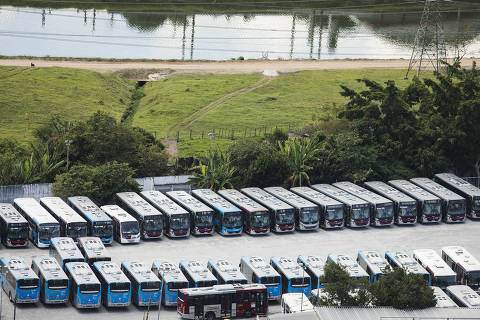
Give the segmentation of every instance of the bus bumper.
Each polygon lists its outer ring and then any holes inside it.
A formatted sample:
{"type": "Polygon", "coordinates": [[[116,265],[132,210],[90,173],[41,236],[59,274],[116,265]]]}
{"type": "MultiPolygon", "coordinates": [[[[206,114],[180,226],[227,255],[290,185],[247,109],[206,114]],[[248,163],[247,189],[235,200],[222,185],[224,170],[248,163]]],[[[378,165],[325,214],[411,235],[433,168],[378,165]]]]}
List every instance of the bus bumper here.
{"type": "Polygon", "coordinates": [[[260,228],[256,227],[250,227],[248,231],[249,234],[254,235],[261,235],[268,234],[269,232],[269,228],[267,227],[260,228]]]}
{"type": "Polygon", "coordinates": [[[369,220],[367,219],[363,219],[361,220],[351,220],[350,227],[355,228],[359,227],[357,228],[365,227],[369,226],[369,220]]]}
{"type": "Polygon", "coordinates": [[[46,304],[64,304],[68,302],[68,298],[64,299],[47,299],[43,302],[46,304]]]}
{"type": "Polygon", "coordinates": [[[463,215],[458,215],[454,216],[450,215],[447,215],[447,223],[460,223],[465,222],[465,216],[463,215]]]}
{"type": "Polygon", "coordinates": [[[294,230],[294,225],[276,225],[275,228],[275,232],[282,233],[289,232],[293,232],[294,230]]]}
{"type": "Polygon", "coordinates": [[[310,224],[307,224],[300,222],[298,228],[298,230],[304,231],[308,231],[317,229],[319,228],[319,224],[318,222],[310,224]]]}
{"type": "Polygon", "coordinates": [[[194,230],[194,234],[197,235],[208,235],[213,234],[213,226],[209,227],[195,227],[194,230]]]}
{"type": "Polygon", "coordinates": [[[324,228],[327,229],[340,229],[344,227],[344,223],[343,220],[335,220],[329,221],[325,220],[324,228]]]}
{"type": "Polygon", "coordinates": [[[441,217],[439,216],[423,216],[422,223],[426,224],[439,223],[440,223],[441,217]]]}
{"type": "Polygon", "coordinates": [[[398,217],[397,221],[395,222],[399,225],[403,225],[414,224],[416,223],[416,217],[398,217]]]}

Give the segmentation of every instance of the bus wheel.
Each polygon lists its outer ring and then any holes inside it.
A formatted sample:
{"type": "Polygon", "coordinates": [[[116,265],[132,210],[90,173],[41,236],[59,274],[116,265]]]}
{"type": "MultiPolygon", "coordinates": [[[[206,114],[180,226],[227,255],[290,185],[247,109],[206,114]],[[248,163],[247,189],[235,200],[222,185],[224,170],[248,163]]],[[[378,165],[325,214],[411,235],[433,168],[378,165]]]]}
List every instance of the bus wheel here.
{"type": "Polygon", "coordinates": [[[209,320],[214,320],[215,318],[215,314],[212,312],[210,312],[206,314],[206,319],[209,320]]]}
{"type": "Polygon", "coordinates": [[[10,291],[9,293],[9,299],[12,303],[13,301],[12,296],[10,291]]]}

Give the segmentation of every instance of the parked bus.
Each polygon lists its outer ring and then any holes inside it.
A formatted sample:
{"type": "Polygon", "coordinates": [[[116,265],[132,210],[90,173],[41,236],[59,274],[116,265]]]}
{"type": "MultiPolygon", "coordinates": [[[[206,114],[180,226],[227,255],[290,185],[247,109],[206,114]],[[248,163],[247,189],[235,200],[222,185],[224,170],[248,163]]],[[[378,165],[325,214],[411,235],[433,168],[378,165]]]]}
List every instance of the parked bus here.
{"type": "Polygon", "coordinates": [[[261,284],[228,284],[226,285],[216,285],[212,287],[204,288],[197,288],[181,289],[179,293],[177,308],[177,313],[184,319],[203,319],[212,320],[218,318],[245,317],[249,317],[257,315],[261,316],[267,314],[268,310],[268,304],[266,291],[266,287],[261,284]]]}
{"type": "Polygon", "coordinates": [[[409,273],[421,275],[424,278],[426,285],[431,285],[430,274],[414,259],[405,251],[387,251],[385,254],[385,258],[389,263],[392,268],[400,268],[404,269],[406,273],[409,273]]]}
{"type": "Polygon", "coordinates": [[[295,210],[295,226],[297,230],[313,230],[318,229],[319,225],[319,207],[315,204],[284,188],[280,187],[269,187],[263,189],[294,208],[295,210]]]}
{"type": "Polygon", "coordinates": [[[319,206],[319,224],[321,228],[327,229],[331,229],[335,228],[340,229],[344,227],[345,205],[342,203],[318,191],[308,187],[294,187],[289,190],[293,192],[304,198],[305,198],[319,206]]]}
{"type": "Polygon", "coordinates": [[[160,295],[162,284],[157,276],[149,269],[145,263],[135,260],[123,261],[121,265],[121,269],[130,281],[132,290],[132,302],[137,306],[158,306],[160,301],[160,295]]]}
{"type": "Polygon", "coordinates": [[[443,289],[450,285],[456,285],[456,274],[440,256],[434,250],[430,249],[418,249],[413,251],[413,257],[421,266],[427,270],[430,274],[431,285],[438,286],[443,289]]]}
{"type": "Polygon", "coordinates": [[[141,192],[141,196],[145,198],[149,202],[159,211],[163,214],[163,228],[166,235],[170,237],[187,237],[190,233],[190,220],[188,212],[161,192],[153,190],[154,191],[145,191],[141,192]]]}
{"type": "Polygon", "coordinates": [[[39,278],[25,262],[23,258],[15,256],[0,257],[0,281],[3,289],[11,302],[18,303],[35,303],[39,301],[40,283],[39,278]]]}
{"type": "Polygon", "coordinates": [[[161,301],[164,306],[176,306],[177,302],[178,292],[181,289],[188,288],[188,281],[177,265],[167,261],[153,261],[151,270],[160,280],[162,284],[161,301]]]}
{"type": "Polygon", "coordinates": [[[33,257],[31,269],[38,275],[40,282],[40,300],[46,304],[59,304],[66,303],[69,298],[69,279],[58,263],[54,258],[46,256],[39,257],[33,257]]]}
{"type": "Polygon", "coordinates": [[[163,213],[158,210],[155,206],[155,204],[151,204],[146,200],[144,195],[148,195],[153,194],[152,199],[156,199],[154,195],[159,191],[144,191],[142,196],[134,192],[124,192],[116,194],[118,205],[121,207],[136,219],[138,220],[140,231],[141,239],[159,239],[162,237],[164,225],[163,213]]]}
{"type": "Polygon", "coordinates": [[[113,222],[92,200],[87,197],[83,196],[75,196],[67,198],[67,203],[74,209],[87,221],[88,225],[88,235],[95,237],[99,237],[103,243],[107,244],[111,244],[113,240],[113,222]]]}
{"type": "Polygon", "coordinates": [[[393,224],[394,217],[393,202],[386,198],[372,192],[351,182],[345,181],[341,182],[333,183],[333,186],[343,190],[350,193],[355,196],[366,201],[370,204],[370,225],[377,226],[389,226],[393,224]]]}
{"type": "Polygon", "coordinates": [[[12,248],[17,247],[25,247],[28,245],[29,225],[27,220],[15,209],[13,205],[6,203],[0,203],[0,235],[1,241],[4,246],[12,248]]]}
{"type": "Polygon", "coordinates": [[[76,242],[79,237],[87,236],[87,224],[86,220],[82,218],[79,214],[65,203],[61,198],[57,197],[44,197],[40,199],[40,203],[60,224],[60,236],[71,237],[76,242]]]}
{"type": "Polygon", "coordinates": [[[57,237],[51,239],[50,256],[54,257],[57,261],[63,270],[65,270],[65,264],[69,262],[85,262],[85,259],[83,255],[80,250],[75,243],[72,238],[66,237],[57,237]]]}
{"type": "Polygon", "coordinates": [[[85,260],[91,267],[95,261],[111,261],[111,257],[104,245],[102,241],[97,237],[82,237],[78,239],[78,246],[82,254],[85,258],[85,260]]]}
{"type": "Polygon", "coordinates": [[[312,289],[316,289],[323,288],[322,282],[321,284],[320,279],[324,274],[325,260],[319,256],[315,255],[298,255],[297,261],[305,270],[311,279],[311,283],[312,289]]]}
{"type": "Polygon", "coordinates": [[[446,292],[451,298],[459,307],[476,308],[480,308],[480,296],[473,290],[469,286],[463,285],[454,285],[446,287],[446,292]]]}
{"type": "Polygon", "coordinates": [[[470,218],[474,220],[480,220],[480,189],[474,186],[466,181],[451,173],[442,173],[435,175],[435,180],[439,183],[450,189],[451,189],[466,199],[467,208],[466,215],[470,218]]]}
{"type": "Polygon", "coordinates": [[[359,265],[353,258],[348,255],[344,254],[329,254],[326,260],[345,267],[351,278],[362,280],[366,282],[370,281],[368,273],[363,269],[359,265]]]}
{"type": "Polygon", "coordinates": [[[389,265],[385,258],[378,252],[374,250],[363,250],[358,252],[357,263],[366,271],[369,276],[370,281],[373,282],[377,281],[381,276],[385,275],[389,268],[389,265]]]}
{"type": "Polygon", "coordinates": [[[197,198],[215,211],[214,223],[216,231],[223,235],[238,235],[242,233],[243,227],[243,211],[210,189],[197,189],[192,191],[192,195],[197,198]]]}
{"type": "Polygon", "coordinates": [[[414,198],[417,202],[417,221],[421,223],[426,224],[439,223],[441,220],[441,199],[427,191],[421,188],[407,180],[390,180],[388,183],[397,189],[414,198]]]}
{"type": "Polygon", "coordinates": [[[244,274],[240,271],[238,267],[234,266],[230,261],[223,259],[210,259],[207,264],[207,267],[218,280],[219,284],[247,284],[248,282],[244,274]]]}
{"type": "Polygon", "coordinates": [[[281,283],[281,279],[279,274],[264,258],[257,256],[251,256],[247,257],[243,256],[240,261],[240,271],[246,276],[249,283],[259,283],[265,285],[267,289],[268,300],[278,300],[281,296],[282,292],[281,283]]]}
{"type": "Polygon", "coordinates": [[[101,284],[101,300],[104,306],[109,307],[126,307],[130,305],[131,301],[131,284],[129,280],[122,271],[118,264],[108,261],[98,261],[94,263],[92,268],[94,272],[101,284]]]}
{"type": "Polygon", "coordinates": [[[307,296],[309,295],[311,288],[311,278],[302,266],[297,263],[296,259],[291,257],[281,256],[275,256],[270,258],[270,263],[274,269],[278,272],[281,278],[282,284],[282,293],[303,293],[307,296]]]}
{"type": "Polygon", "coordinates": [[[180,261],[179,267],[182,272],[185,276],[189,283],[189,288],[210,287],[218,284],[218,280],[202,263],[197,260],[190,260],[186,261],[180,261]]]}
{"type": "Polygon", "coordinates": [[[114,228],[114,239],[118,242],[122,244],[127,243],[136,243],[140,242],[140,229],[138,220],[133,217],[120,207],[116,205],[105,205],[100,208],[112,219],[114,228]]]}
{"type": "Polygon", "coordinates": [[[99,308],[101,304],[101,285],[99,281],[88,264],[84,262],[70,262],[65,264],[65,271],[69,279],[70,289],[70,300],[73,306],[80,309],[87,308],[99,308]]]}
{"type": "Polygon", "coordinates": [[[223,197],[234,204],[238,207],[243,211],[243,230],[247,233],[251,235],[263,235],[269,233],[270,229],[270,217],[268,209],[251,199],[246,196],[239,191],[234,189],[224,189],[217,192],[223,197]]]}
{"type": "Polygon", "coordinates": [[[434,307],[441,308],[457,308],[458,306],[449,296],[446,292],[439,287],[435,286],[431,286],[432,291],[433,289],[435,300],[436,298],[436,306],[434,307]]]}
{"type": "Polygon", "coordinates": [[[401,225],[410,224],[415,224],[417,220],[417,203],[415,199],[381,181],[371,181],[369,182],[365,182],[365,186],[369,189],[393,201],[394,207],[394,220],[395,224],[401,225]]]}
{"type": "Polygon", "coordinates": [[[345,206],[345,215],[344,217],[345,225],[352,228],[359,227],[364,227],[368,226],[370,222],[369,213],[370,207],[369,203],[347,192],[328,184],[317,184],[312,186],[312,188],[344,204],[345,206]]]}
{"type": "Polygon", "coordinates": [[[14,201],[14,206],[24,217],[28,221],[30,228],[30,239],[37,247],[42,248],[49,247],[51,238],[60,236],[60,227],[58,221],[33,198],[16,198],[14,201]]]}
{"type": "Polygon", "coordinates": [[[293,232],[295,228],[295,211],[293,207],[289,205],[261,189],[256,187],[252,187],[250,188],[245,188],[241,189],[241,193],[242,192],[268,209],[270,213],[270,225],[271,231],[278,232],[293,232]]]}
{"type": "Polygon", "coordinates": [[[480,262],[468,252],[465,248],[458,246],[448,246],[441,249],[442,258],[448,265],[457,275],[457,283],[470,286],[473,289],[478,292],[480,292],[480,262]]]}
{"type": "Polygon", "coordinates": [[[409,180],[415,184],[440,198],[442,201],[442,213],[441,215],[444,222],[449,223],[460,223],[465,221],[466,211],[466,200],[462,197],[430,179],[426,178],[414,178],[409,180]]]}
{"type": "Polygon", "coordinates": [[[305,294],[301,293],[288,293],[282,295],[280,306],[283,313],[291,313],[308,312],[313,313],[315,312],[315,308],[305,294]]]}

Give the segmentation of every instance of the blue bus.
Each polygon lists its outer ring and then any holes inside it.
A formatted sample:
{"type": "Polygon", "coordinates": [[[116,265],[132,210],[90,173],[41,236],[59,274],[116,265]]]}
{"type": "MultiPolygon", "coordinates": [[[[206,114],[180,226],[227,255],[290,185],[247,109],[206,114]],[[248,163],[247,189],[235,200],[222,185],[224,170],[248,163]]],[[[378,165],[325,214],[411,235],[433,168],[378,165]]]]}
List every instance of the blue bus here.
{"type": "Polygon", "coordinates": [[[187,279],[189,283],[189,288],[210,287],[218,284],[218,281],[214,275],[208,270],[204,264],[197,260],[188,260],[186,261],[181,261],[179,265],[180,270],[181,270],[187,279]]]}
{"type": "Polygon", "coordinates": [[[78,246],[82,254],[85,258],[85,262],[86,262],[91,266],[93,266],[93,263],[99,261],[111,261],[111,257],[104,245],[102,241],[97,237],[82,237],[78,239],[78,246]]]}
{"type": "Polygon", "coordinates": [[[374,250],[362,250],[358,252],[357,261],[360,266],[369,274],[370,280],[371,282],[375,282],[381,277],[385,275],[389,270],[389,265],[385,258],[378,252],[374,250]]]}
{"type": "Polygon", "coordinates": [[[88,235],[100,238],[104,244],[111,244],[113,240],[113,223],[112,219],[95,204],[92,200],[87,197],[83,196],[74,196],[72,197],[68,197],[67,200],[68,204],[73,208],[87,221],[88,225],[88,235]]]}
{"type": "Polygon", "coordinates": [[[54,257],[60,265],[63,270],[65,270],[65,264],[69,262],[85,262],[85,259],[80,250],[76,245],[73,239],[68,237],[57,237],[51,239],[50,256],[54,257]]]}
{"type": "Polygon", "coordinates": [[[319,256],[315,255],[299,255],[297,258],[297,262],[304,268],[307,273],[311,278],[312,285],[312,289],[317,289],[324,288],[320,281],[320,279],[324,274],[325,260],[319,256]]]}
{"type": "Polygon", "coordinates": [[[143,262],[135,260],[123,261],[121,264],[121,269],[130,281],[132,286],[132,300],[135,305],[140,306],[158,306],[160,301],[161,282],[157,276],[143,262]]]}
{"type": "Polygon", "coordinates": [[[245,256],[241,258],[240,265],[240,269],[242,273],[246,276],[249,283],[261,283],[267,287],[267,294],[269,300],[276,300],[280,299],[282,292],[282,288],[281,279],[279,274],[264,258],[257,256],[253,256],[245,257],[245,256]]]}
{"type": "Polygon", "coordinates": [[[0,258],[0,280],[3,289],[11,301],[15,303],[35,303],[39,301],[40,283],[39,278],[25,262],[23,258],[15,256],[9,256],[0,258]]]}
{"type": "Polygon", "coordinates": [[[198,189],[192,190],[192,194],[215,211],[215,216],[214,220],[215,224],[215,228],[217,232],[223,235],[237,235],[242,233],[243,227],[243,212],[231,203],[210,189],[198,189]]]}
{"type": "Polygon", "coordinates": [[[366,282],[370,282],[370,277],[368,273],[363,269],[360,266],[353,258],[346,254],[339,253],[341,254],[329,254],[326,259],[331,262],[335,263],[344,267],[349,274],[351,278],[365,281],[366,282]]]}
{"type": "Polygon", "coordinates": [[[162,283],[161,303],[165,306],[177,306],[177,301],[178,293],[180,289],[188,288],[188,281],[180,270],[178,266],[170,262],[166,261],[154,261],[151,269],[154,274],[159,278],[162,283]]]}
{"type": "Polygon", "coordinates": [[[405,251],[401,250],[397,251],[387,251],[385,254],[385,258],[392,268],[400,268],[404,269],[406,273],[409,273],[421,275],[424,278],[426,285],[430,286],[431,282],[430,273],[425,270],[416,260],[405,251]]]}
{"type": "Polygon", "coordinates": [[[230,261],[223,259],[210,259],[208,262],[207,267],[218,280],[220,284],[247,284],[248,282],[244,274],[240,271],[238,267],[234,266],[230,261]]]}
{"type": "Polygon", "coordinates": [[[31,269],[38,275],[40,282],[40,300],[46,304],[60,304],[67,303],[69,296],[69,279],[58,263],[54,258],[46,256],[39,257],[33,257],[31,269]]]}
{"type": "Polygon", "coordinates": [[[270,258],[270,263],[272,266],[280,275],[282,283],[282,293],[304,293],[307,297],[311,290],[311,278],[302,266],[299,265],[295,259],[291,257],[281,256],[275,256],[270,258]]]}
{"type": "Polygon", "coordinates": [[[129,280],[121,270],[121,269],[116,263],[108,261],[98,261],[93,264],[93,270],[101,284],[101,300],[105,307],[126,307],[130,305],[131,301],[131,284],[129,280]]]}
{"type": "Polygon", "coordinates": [[[66,264],[65,271],[70,281],[70,298],[72,305],[78,308],[99,308],[101,304],[101,285],[99,281],[88,264],[84,262],[70,262],[66,264]]]}

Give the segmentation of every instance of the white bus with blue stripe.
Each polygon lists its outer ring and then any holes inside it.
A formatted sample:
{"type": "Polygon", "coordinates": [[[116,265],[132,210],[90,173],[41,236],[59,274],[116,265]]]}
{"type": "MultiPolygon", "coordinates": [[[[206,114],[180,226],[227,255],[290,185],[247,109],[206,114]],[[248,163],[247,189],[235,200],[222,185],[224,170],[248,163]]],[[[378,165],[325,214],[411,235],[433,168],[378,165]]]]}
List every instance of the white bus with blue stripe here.
{"type": "Polygon", "coordinates": [[[50,256],[53,256],[61,266],[64,271],[65,269],[65,264],[69,262],[85,262],[85,259],[79,248],[77,246],[72,238],[66,237],[56,237],[51,239],[50,256]]]}
{"type": "Polygon", "coordinates": [[[188,288],[188,281],[177,265],[171,262],[167,261],[153,261],[151,271],[159,278],[162,283],[161,302],[164,306],[177,306],[177,301],[178,293],[180,289],[188,288]]]}
{"type": "Polygon", "coordinates": [[[15,256],[0,257],[0,281],[3,289],[11,302],[16,303],[35,303],[39,301],[40,281],[38,277],[30,267],[25,262],[23,258],[15,256]]]}
{"type": "Polygon", "coordinates": [[[312,289],[319,289],[324,287],[320,281],[322,276],[324,276],[325,259],[323,259],[317,255],[298,255],[297,262],[305,268],[305,270],[311,278],[312,289]]]}
{"type": "Polygon", "coordinates": [[[327,258],[328,261],[332,262],[344,267],[349,274],[351,278],[360,280],[364,280],[366,282],[370,281],[370,276],[353,258],[346,254],[341,253],[339,254],[329,254],[327,258]]]}
{"type": "Polygon", "coordinates": [[[32,258],[32,269],[38,276],[40,280],[40,300],[46,304],[63,304],[68,302],[69,298],[69,279],[57,261],[53,257],[43,256],[32,258]]]}
{"type": "Polygon", "coordinates": [[[162,284],[158,277],[147,266],[144,262],[135,260],[121,262],[121,269],[130,281],[132,286],[132,302],[137,306],[143,307],[144,306],[158,306],[160,302],[160,296],[162,284]]]}
{"type": "Polygon", "coordinates": [[[248,282],[244,274],[240,271],[239,267],[235,266],[229,261],[225,259],[210,259],[207,264],[207,267],[218,280],[219,284],[247,284],[248,282]]]}
{"type": "Polygon", "coordinates": [[[257,256],[245,256],[241,258],[240,265],[240,271],[246,276],[249,283],[257,283],[265,285],[267,289],[268,300],[279,300],[282,294],[282,288],[281,279],[279,274],[263,257],[257,256]]]}
{"type": "Polygon", "coordinates": [[[14,206],[25,218],[29,222],[30,228],[30,239],[38,248],[46,248],[50,246],[50,240],[51,238],[60,236],[60,225],[58,221],[44,208],[33,198],[16,198],[14,201],[14,206]]]}
{"type": "Polygon", "coordinates": [[[307,297],[311,290],[311,278],[302,266],[297,263],[297,259],[292,257],[282,256],[275,256],[270,258],[270,263],[274,269],[278,272],[281,278],[282,288],[282,293],[304,293],[307,297]]]}
{"type": "Polygon", "coordinates": [[[385,258],[393,268],[399,268],[404,269],[406,273],[416,274],[422,276],[424,279],[427,286],[431,284],[430,274],[413,258],[405,251],[400,250],[398,251],[387,251],[385,254],[385,258]]]}
{"type": "Polygon", "coordinates": [[[382,276],[386,274],[390,268],[388,263],[386,259],[377,251],[373,250],[362,250],[358,252],[357,261],[360,266],[368,273],[371,282],[375,282],[382,276]]]}
{"type": "Polygon", "coordinates": [[[99,308],[101,304],[101,284],[88,264],[84,262],[70,262],[66,264],[65,271],[70,281],[70,299],[73,306],[80,309],[87,308],[99,308]]]}
{"type": "Polygon", "coordinates": [[[109,307],[126,307],[130,305],[131,301],[131,285],[130,281],[122,271],[118,264],[110,261],[98,261],[93,264],[92,268],[94,272],[101,284],[101,299],[104,306],[109,307]]]}
{"type": "Polygon", "coordinates": [[[218,280],[208,269],[203,263],[197,260],[187,260],[185,261],[181,261],[179,265],[180,270],[182,271],[189,283],[189,288],[210,287],[218,284],[218,280]]]}

